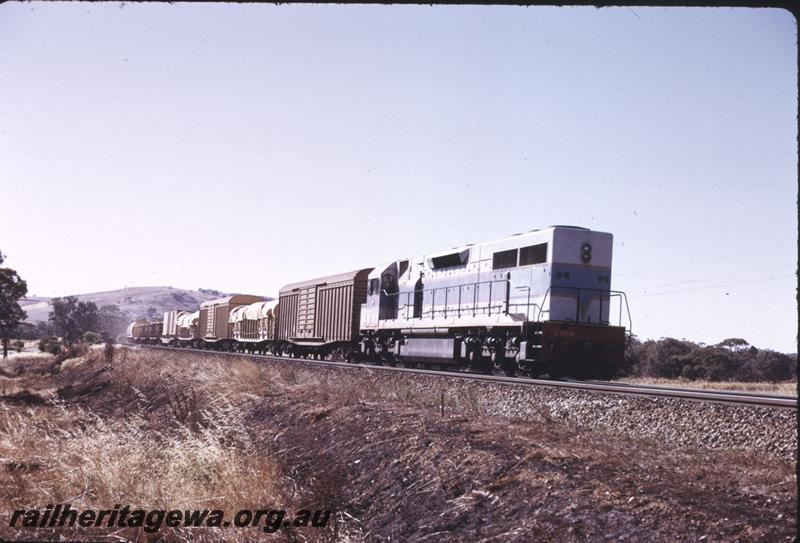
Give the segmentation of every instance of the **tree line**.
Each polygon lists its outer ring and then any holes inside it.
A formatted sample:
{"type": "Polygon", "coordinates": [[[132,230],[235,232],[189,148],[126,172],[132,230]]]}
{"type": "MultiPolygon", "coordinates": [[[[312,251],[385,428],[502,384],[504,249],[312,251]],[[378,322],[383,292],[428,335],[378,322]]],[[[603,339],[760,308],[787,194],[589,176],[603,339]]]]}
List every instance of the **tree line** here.
{"type": "Polygon", "coordinates": [[[108,343],[113,342],[117,335],[125,330],[128,318],[115,304],[103,305],[98,308],[94,302],[81,302],[74,296],[60,298],[53,298],[50,303],[52,308],[47,322],[38,321],[31,331],[32,339],[40,339],[39,346],[40,350],[53,353],[57,353],[61,349],[61,345],[70,346],[80,341],[91,344],[103,342],[108,343]]]}
{"type": "Polygon", "coordinates": [[[786,354],[766,349],[758,349],[742,338],[728,338],[715,345],[709,345],[671,338],[641,341],[634,337],[626,347],[624,373],[629,376],[712,381],[774,382],[797,379],[797,354],[786,354]]]}
{"type": "MultiPolygon", "coordinates": [[[[80,342],[89,343],[112,342],[117,335],[125,330],[128,319],[118,306],[112,304],[99,307],[93,302],[81,302],[74,296],[52,299],[48,321],[38,321],[34,324],[23,322],[27,315],[18,302],[27,295],[27,283],[12,268],[0,267],[0,338],[2,342],[3,358],[7,357],[9,347],[12,339],[17,340],[11,346],[20,351],[24,344],[18,340],[33,339],[40,339],[39,350],[56,353],[80,342]]],[[[0,251],[0,266],[6,257],[0,251]]]]}

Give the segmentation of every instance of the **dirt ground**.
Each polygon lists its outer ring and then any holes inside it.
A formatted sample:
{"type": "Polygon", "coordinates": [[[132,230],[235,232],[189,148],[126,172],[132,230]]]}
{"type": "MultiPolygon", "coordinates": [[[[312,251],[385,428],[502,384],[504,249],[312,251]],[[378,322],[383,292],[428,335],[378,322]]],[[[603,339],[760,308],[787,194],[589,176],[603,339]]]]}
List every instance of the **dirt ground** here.
{"type": "MultiPolygon", "coordinates": [[[[119,502],[202,508],[209,496],[228,509],[255,500],[280,500],[282,507],[334,509],[337,522],[329,529],[283,530],[272,536],[280,540],[417,541],[792,541],[796,534],[797,483],[794,463],[738,452],[665,447],[662,443],[582,430],[544,418],[536,422],[475,415],[467,403],[442,406],[436,396],[424,397],[383,385],[379,375],[349,383],[345,375],[188,353],[118,352],[110,368],[98,352],[57,364],[51,359],[17,357],[3,367],[0,384],[0,536],[26,538],[59,534],[8,528],[10,510],[75,499],[72,504],[109,508],[119,502]],[[218,478],[192,472],[199,457],[219,448],[225,472],[218,478]],[[178,456],[155,461],[137,444],[154,438],[178,456]],[[105,455],[100,444],[74,449],[81,440],[96,440],[101,433],[103,442],[118,445],[105,455]],[[113,454],[143,457],[124,466],[113,454]],[[136,466],[135,477],[123,483],[125,467],[136,466]],[[67,453],[73,469],[68,476],[60,469],[67,453]],[[97,467],[108,464],[107,477],[97,479],[97,467]],[[21,438],[20,427],[39,429],[21,438]],[[144,477],[151,482],[143,489],[136,482],[144,477]],[[173,463],[186,462],[176,473],[173,463]]],[[[254,540],[265,536],[256,530],[164,529],[157,535],[169,540],[254,540]]],[[[157,537],[131,529],[115,534],[126,539],[153,540],[157,537]]]]}

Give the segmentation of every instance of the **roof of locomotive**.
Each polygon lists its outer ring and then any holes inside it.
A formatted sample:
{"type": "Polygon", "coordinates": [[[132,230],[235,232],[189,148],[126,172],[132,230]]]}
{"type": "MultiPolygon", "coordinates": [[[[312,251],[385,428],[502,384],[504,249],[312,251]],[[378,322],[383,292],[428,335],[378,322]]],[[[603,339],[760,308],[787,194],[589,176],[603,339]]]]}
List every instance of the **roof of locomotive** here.
{"type": "Polygon", "coordinates": [[[362,275],[364,280],[373,268],[366,268],[314,279],[285,285],[285,286],[280,289],[280,295],[293,290],[310,286],[319,286],[327,284],[336,283],[347,281],[354,281],[360,275],[362,275]]]}
{"type": "Polygon", "coordinates": [[[475,244],[472,243],[457,247],[449,251],[444,251],[440,254],[444,254],[458,250],[463,250],[476,245],[482,245],[492,243],[500,242],[512,239],[522,235],[533,234],[531,233],[540,232],[553,231],[557,229],[568,229],[599,233],[607,233],[594,230],[585,227],[568,225],[552,225],[547,227],[539,229],[533,229],[525,232],[521,232],[500,238],[486,241],[475,244]]]}
{"type": "MultiPolygon", "coordinates": [[[[529,230],[530,231],[515,234],[501,238],[475,243],[470,243],[456,246],[448,250],[443,250],[416,256],[421,256],[426,259],[431,259],[446,255],[463,252],[469,250],[473,247],[503,242],[512,239],[537,232],[542,232],[553,231],[557,229],[568,229],[607,234],[606,232],[594,231],[586,227],[566,225],[552,225],[545,228],[529,230]]],[[[396,261],[391,261],[375,268],[369,275],[370,279],[380,277],[384,269],[396,261]]]]}

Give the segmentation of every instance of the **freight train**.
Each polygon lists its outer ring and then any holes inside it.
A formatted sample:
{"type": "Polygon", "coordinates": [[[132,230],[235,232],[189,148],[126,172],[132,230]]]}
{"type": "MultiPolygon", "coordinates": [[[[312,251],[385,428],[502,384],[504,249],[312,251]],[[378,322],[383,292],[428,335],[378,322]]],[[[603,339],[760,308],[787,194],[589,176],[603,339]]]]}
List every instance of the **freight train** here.
{"type": "Polygon", "coordinates": [[[165,312],[162,322],[138,320],[129,325],[127,334],[129,342],[380,364],[465,369],[481,372],[499,371],[511,375],[587,378],[610,378],[623,365],[625,344],[630,336],[630,315],[625,292],[610,290],[613,235],[575,226],[553,226],[485,243],[473,244],[422,256],[404,258],[340,274],[288,284],[279,291],[278,300],[239,294],[203,303],[195,312],[190,308],[165,312]]]}

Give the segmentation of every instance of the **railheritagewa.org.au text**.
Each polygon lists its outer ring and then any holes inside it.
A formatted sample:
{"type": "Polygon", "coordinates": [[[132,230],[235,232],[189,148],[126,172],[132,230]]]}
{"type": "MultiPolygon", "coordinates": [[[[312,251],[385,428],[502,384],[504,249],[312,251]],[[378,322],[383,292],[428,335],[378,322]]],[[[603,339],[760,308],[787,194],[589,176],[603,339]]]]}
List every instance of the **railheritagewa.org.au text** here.
{"type": "Polygon", "coordinates": [[[258,527],[265,532],[274,533],[284,526],[323,528],[327,526],[331,515],[331,510],[302,510],[292,513],[280,509],[240,510],[229,517],[224,510],[153,510],[135,509],[128,505],[115,505],[113,509],[103,510],[86,509],[82,510],[72,508],[70,504],[51,504],[42,509],[23,509],[12,511],[9,526],[26,528],[95,527],[117,528],[140,527],[147,533],[156,533],[163,527],[215,527],[219,528],[238,527],[258,527]]]}

